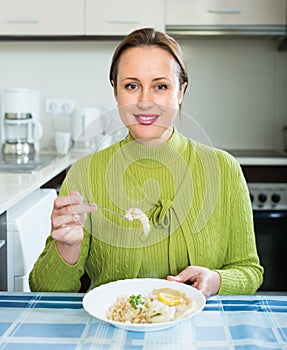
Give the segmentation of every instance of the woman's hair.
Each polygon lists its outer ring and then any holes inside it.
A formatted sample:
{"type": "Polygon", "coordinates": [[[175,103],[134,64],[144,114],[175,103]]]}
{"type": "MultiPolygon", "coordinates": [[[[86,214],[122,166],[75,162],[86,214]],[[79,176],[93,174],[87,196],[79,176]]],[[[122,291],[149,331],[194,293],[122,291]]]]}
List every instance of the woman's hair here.
{"type": "Polygon", "coordinates": [[[113,82],[114,89],[117,87],[117,82],[118,68],[121,55],[128,49],[143,46],[154,46],[165,50],[171,54],[177,63],[179,68],[179,76],[180,90],[185,82],[186,84],[185,91],[188,83],[188,76],[185,64],[183,57],[183,53],[181,48],[177,42],[172,38],[166,34],[158,31],[152,28],[144,28],[142,29],[138,29],[132,32],[127,36],[123,40],[116,49],[113,56],[111,65],[110,70],[109,78],[111,83],[113,82]]]}

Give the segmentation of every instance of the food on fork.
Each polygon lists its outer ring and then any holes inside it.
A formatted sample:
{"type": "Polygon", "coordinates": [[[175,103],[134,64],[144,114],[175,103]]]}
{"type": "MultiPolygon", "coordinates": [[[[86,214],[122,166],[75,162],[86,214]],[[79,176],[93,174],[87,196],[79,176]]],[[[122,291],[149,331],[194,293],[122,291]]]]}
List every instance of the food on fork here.
{"type": "Polygon", "coordinates": [[[84,204],[88,204],[88,205],[96,207],[97,209],[101,209],[109,212],[119,217],[127,219],[130,221],[137,219],[141,222],[145,236],[149,233],[150,229],[149,219],[148,218],[142,210],[138,208],[131,208],[126,211],[125,215],[120,214],[117,212],[108,208],[92,203],[82,203],[84,204]]]}
{"type": "Polygon", "coordinates": [[[131,208],[126,212],[125,216],[128,220],[132,221],[132,220],[136,219],[140,220],[141,223],[143,228],[144,233],[147,237],[148,232],[149,234],[150,228],[149,220],[148,218],[142,210],[138,208],[131,208]]]}

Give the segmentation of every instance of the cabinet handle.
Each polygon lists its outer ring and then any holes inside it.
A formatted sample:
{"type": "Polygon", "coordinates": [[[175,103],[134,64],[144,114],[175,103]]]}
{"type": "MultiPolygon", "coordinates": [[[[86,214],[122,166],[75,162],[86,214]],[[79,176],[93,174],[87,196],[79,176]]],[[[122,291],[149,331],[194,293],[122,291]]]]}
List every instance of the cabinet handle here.
{"type": "Polygon", "coordinates": [[[117,19],[112,18],[107,20],[109,21],[107,22],[112,23],[120,23],[118,24],[122,23],[122,24],[126,23],[128,24],[139,23],[139,20],[137,19],[123,19],[125,18],[121,19],[122,18],[117,19]]]}
{"type": "Polygon", "coordinates": [[[0,248],[2,248],[5,244],[6,243],[5,240],[0,240],[0,248]]]}
{"type": "Polygon", "coordinates": [[[10,19],[9,18],[8,23],[13,24],[38,24],[39,22],[39,20],[35,19],[10,19]]]}
{"type": "Polygon", "coordinates": [[[241,13],[241,10],[239,9],[233,8],[235,9],[208,9],[208,12],[218,14],[237,14],[241,13]]]}

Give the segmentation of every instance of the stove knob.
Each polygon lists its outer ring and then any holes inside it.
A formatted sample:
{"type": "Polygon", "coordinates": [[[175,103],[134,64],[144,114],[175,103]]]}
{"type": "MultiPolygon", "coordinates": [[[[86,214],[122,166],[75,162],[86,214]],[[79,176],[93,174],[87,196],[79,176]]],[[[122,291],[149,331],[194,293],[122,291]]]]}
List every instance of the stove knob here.
{"type": "Polygon", "coordinates": [[[280,195],[276,194],[273,194],[271,197],[272,202],[275,203],[279,203],[281,199],[280,195]]]}
{"type": "Polygon", "coordinates": [[[258,197],[259,202],[264,203],[266,202],[267,198],[268,197],[264,194],[259,194],[258,197]]]}
{"type": "Polygon", "coordinates": [[[249,194],[250,198],[252,204],[254,200],[254,195],[251,193],[249,194]]]}

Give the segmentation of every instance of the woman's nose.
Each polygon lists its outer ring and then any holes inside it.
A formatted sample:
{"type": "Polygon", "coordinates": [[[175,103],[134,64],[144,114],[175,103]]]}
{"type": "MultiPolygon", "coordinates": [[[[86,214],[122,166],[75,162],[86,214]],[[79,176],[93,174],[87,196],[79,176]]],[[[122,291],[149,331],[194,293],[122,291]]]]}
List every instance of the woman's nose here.
{"type": "Polygon", "coordinates": [[[145,110],[147,110],[154,106],[153,102],[145,102],[139,101],[138,104],[138,108],[145,110]]]}
{"type": "Polygon", "coordinates": [[[153,100],[151,95],[152,95],[150,91],[143,89],[139,97],[138,102],[138,107],[144,109],[148,109],[153,106],[153,100]]]}

